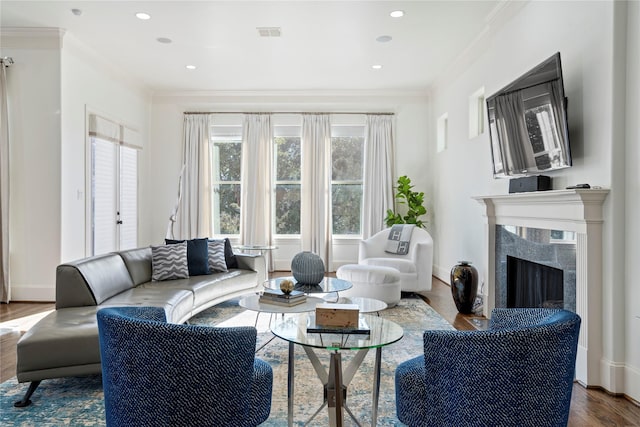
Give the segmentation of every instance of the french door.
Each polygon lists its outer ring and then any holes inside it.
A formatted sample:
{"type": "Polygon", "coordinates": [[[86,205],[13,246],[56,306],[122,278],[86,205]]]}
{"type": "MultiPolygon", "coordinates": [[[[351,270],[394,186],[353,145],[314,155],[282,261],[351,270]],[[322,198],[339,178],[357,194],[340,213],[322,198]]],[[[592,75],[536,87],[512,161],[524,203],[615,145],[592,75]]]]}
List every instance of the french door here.
{"type": "Polygon", "coordinates": [[[125,133],[123,127],[112,123],[102,123],[105,119],[90,117],[91,169],[90,215],[91,223],[89,241],[91,255],[95,255],[137,247],[138,221],[137,196],[138,178],[137,170],[138,148],[123,144],[123,137],[125,133]],[[106,129],[110,132],[100,132],[106,129]],[[92,125],[98,122],[97,127],[92,125]]]}

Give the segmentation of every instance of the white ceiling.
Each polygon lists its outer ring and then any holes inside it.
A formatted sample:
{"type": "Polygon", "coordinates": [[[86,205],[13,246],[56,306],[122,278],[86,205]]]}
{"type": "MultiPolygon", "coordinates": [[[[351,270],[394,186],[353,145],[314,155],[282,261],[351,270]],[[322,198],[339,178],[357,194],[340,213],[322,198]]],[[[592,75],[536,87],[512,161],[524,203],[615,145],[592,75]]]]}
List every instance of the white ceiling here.
{"type": "Polygon", "coordinates": [[[154,92],[197,90],[258,91],[303,90],[366,90],[425,91],[485,29],[492,13],[503,1],[172,1],[0,1],[1,27],[58,27],[66,30],[65,38],[71,36],[154,92]],[[256,27],[281,27],[281,38],[260,38],[256,27]],[[153,17],[147,21],[138,20],[134,15],[143,10],[153,17]],[[392,18],[388,13],[400,9],[406,11],[403,18],[392,18]],[[394,39],[386,44],[375,41],[381,35],[390,35],[394,39]],[[162,44],[157,41],[159,37],[171,38],[172,44],[162,44]],[[371,69],[372,64],[383,64],[382,70],[371,69]],[[186,70],[186,64],[197,65],[197,70],[186,70]],[[79,17],[71,12],[73,8],[82,9],[79,17]]]}

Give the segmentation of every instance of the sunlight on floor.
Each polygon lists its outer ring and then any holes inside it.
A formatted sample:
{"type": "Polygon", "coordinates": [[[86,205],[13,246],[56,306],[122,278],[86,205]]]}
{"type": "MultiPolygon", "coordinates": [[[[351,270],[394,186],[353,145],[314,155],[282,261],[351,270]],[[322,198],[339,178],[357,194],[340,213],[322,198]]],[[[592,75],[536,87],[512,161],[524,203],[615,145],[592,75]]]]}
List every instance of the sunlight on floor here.
{"type": "Polygon", "coordinates": [[[1,333],[16,332],[16,331],[23,332],[28,330],[36,323],[41,319],[50,313],[54,311],[54,309],[47,311],[3,322],[0,323],[0,327],[1,333]]]}

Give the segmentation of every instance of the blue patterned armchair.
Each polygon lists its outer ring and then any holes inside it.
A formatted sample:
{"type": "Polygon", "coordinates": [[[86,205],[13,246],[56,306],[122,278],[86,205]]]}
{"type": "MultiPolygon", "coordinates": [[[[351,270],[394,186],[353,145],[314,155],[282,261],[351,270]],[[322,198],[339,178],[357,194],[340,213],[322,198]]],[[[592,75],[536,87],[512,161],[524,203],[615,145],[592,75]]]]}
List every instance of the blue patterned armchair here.
{"type": "Polygon", "coordinates": [[[573,384],[580,320],[579,316],[565,309],[493,309],[489,329],[485,331],[447,331],[443,330],[425,331],[423,335],[424,355],[406,361],[397,366],[395,379],[397,416],[399,420],[410,426],[566,426],[568,419],[573,384]]]}
{"type": "Polygon", "coordinates": [[[107,426],[256,426],[267,419],[270,414],[273,373],[267,362],[255,358],[256,330],[252,327],[240,327],[220,328],[166,323],[164,310],[156,307],[119,307],[100,309],[98,319],[106,419],[107,426]]]}

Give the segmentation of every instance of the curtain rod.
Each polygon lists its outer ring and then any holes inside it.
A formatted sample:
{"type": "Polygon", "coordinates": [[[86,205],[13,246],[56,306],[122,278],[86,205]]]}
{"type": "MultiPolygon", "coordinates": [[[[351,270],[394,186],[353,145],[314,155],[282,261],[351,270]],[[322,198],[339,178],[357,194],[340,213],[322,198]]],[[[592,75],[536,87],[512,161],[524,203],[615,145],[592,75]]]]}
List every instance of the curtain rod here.
{"type": "Polygon", "coordinates": [[[184,112],[183,114],[193,115],[206,114],[270,114],[324,114],[345,115],[349,114],[366,115],[395,115],[395,113],[389,112],[232,112],[225,111],[221,112],[184,112]]]}

